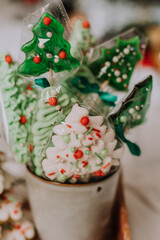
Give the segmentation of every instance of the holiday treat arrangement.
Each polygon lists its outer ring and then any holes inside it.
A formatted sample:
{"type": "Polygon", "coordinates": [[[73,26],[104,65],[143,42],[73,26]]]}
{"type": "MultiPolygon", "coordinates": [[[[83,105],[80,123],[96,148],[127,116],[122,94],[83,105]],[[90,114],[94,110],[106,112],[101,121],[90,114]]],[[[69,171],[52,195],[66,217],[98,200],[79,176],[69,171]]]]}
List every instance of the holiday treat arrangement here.
{"type": "MultiPolygon", "coordinates": [[[[66,30],[70,29],[70,24],[66,11],[60,1],[54,1],[32,15],[28,20],[28,28],[33,32],[33,37],[29,42],[25,42],[21,49],[25,56],[20,63],[16,63],[8,53],[0,55],[0,94],[1,118],[3,122],[5,140],[13,151],[14,160],[26,164],[27,170],[27,184],[30,203],[36,228],[41,239],[48,240],[76,239],[81,240],[100,240],[105,236],[118,184],[124,147],[126,143],[130,153],[138,157],[142,154],[140,147],[127,138],[127,131],[146,121],[146,114],[149,107],[152,88],[152,76],[147,77],[130,90],[131,77],[137,62],[143,58],[141,35],[128,36],[127,32],[97,46],[96,39],[92,34],[90,22],[86,20],[77,20],[71,33],[65,34],[66,30]],[[119,101],[118,96],[120,92],[124,97],[123,101],[119,101]],[[79,227],[85,230],[80,232],[79,227]],[[95,228],[100,230],[95,232],[95,228]]],[[[4,184],[5,180],[2,169],[0,175],[0,209],[1,239],[11,240],[34,239],[35,233],[32,223],[22,216],[21,204],[16,198],[11,189],[5,189],[4,184]]]]}

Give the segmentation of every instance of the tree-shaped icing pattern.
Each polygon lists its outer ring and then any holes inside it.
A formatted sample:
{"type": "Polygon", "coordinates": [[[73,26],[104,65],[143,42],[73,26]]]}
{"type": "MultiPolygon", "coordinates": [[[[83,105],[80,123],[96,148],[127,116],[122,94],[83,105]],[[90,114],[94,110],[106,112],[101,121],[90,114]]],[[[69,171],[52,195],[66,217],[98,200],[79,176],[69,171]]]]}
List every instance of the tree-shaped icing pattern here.
{"type": "Polygon", "coordinates": [[[116,43],[116,45],[112,48],[108,49],[104,47],[100,48],[101,53],[99,58],[92,63],[90,64],[90,68],[100,82],[108,81],[111,86],[118,90],[127,90],[130,80],[131,77],[136,64],[142,57],[142,56],[139,49],[139,37],[135,37],[128,40],[122,40],[118,38],[115,39],[116,43]]]}
{"type": "Polygon", "coordinates": [[[34,36],[32,40],[22,46],[22,51],[25,51],[26,58],[24,62],[19,66],[18,71],[21,74],[26,75],[37,76],[49,71],[51,68],[54,72],[58,72],[66,70],[70,71],[71,69],[79,67],[79,61],[73,57],[70,52],[71,47],[68,41],[63,38],[64,28],[62,24],[52,16],[48,13],[44,13],[38,22],[33,28],[32,31],[34,36]]]}
{"type": "Polygon", "coordinates": [[[37,90],[32,88],[32,82],[26,79],[21,76],[17,75],[16,71],[18,64],[11,59],[13,58],[9,55],[1,55],[0,60],[0,84],[4,105],[10,137],[12,148],[15,155],[15,159],[20,162],[26,162],[28,158],[28,153],[29,149],[27,145],[28,140],[31,130],[30,126],[33,119],[34,114],[34,110],[37,100],[36,101],[37,95],[37,90]]]}
{"type": "Polygon", "coordinates": [[[53,147],[48,147],[46,151],[46,159],[44,159],[42,163],[43,167],[46,177],[52,180],[56,180],[62,182],[68,180],[72,182],[81,181],[89,181],[90,177],[102,177],[106,175],[110,171],[112,164],[112,159],[120,159],[123,151],[115,137],[115,133],[113,129],[109,126],[103,125],[104,120],[103,116],[90,116],[88,110],[76,104],[72,108],[72,110],[61,124],[56,125],[53,129],[54,134],[52,138],[53,147]]]}
{"type": "Polygon", "coordinates": [[[122,125],[123,129],[127,128],[132,128],[143,123],[145,120],[146,114],[148,109],[150,105],[150,101],[152,88],[152,76],[150,76],[143,81],[135,85],[134,89],[131,92],[125,100],[123,101],[121,106],[116,113],[112,114],[111,117],[115,125],[122,125]]]}
{"type": "Polygon", "coordinates": [[[77,55],[79,50],[81,50],[83,53],[83,55],[87,55],[86,54],[90,49],[90,48],[94,46],[95,42],[95,38],[94,37],[91,33],[91,29],[90,24],[86,19],[85,21],[78,19],[75,23],[72,33],[70,41],[71,46],[72,46],[71,50],[74,56],[76,56],[77,55]]]}
{"type": "Polygon", "coordinates": [[[58,93],[55,88],[56,87],[49,87],[42,90],[40,99],[38,103],[38,110],[36,116],[36,120],[32,128],[34,147],[34,162],[35,168],[36,166],[35,172],[38,176],[42,174],[42,168],[41,163],[44,158],[47,145],[50,141],[52,134],[53,126],[65,117],[70,110],[70,108],[74,101],[75,100],[66,93],[63,93],[63,87],[58,93]]]}

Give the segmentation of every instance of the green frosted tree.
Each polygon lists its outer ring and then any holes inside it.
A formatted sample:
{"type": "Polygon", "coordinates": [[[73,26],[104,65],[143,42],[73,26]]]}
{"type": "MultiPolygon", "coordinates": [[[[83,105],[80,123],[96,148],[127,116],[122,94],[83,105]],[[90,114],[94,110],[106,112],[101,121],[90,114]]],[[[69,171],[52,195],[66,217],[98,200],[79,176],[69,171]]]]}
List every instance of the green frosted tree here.
{"type": "Polygon", "coordinates": [[[106,81],[113,87],[118,90],[128,90],[128,86],[134,69],[136,64],[142,57],[142,56],[139,49],[139,37],[135,37],[128,40],[122,40],[118,38],[115,39],[116,43],[116,45],[112,48],[108,49],[104,47],[103,46],[100,50],[100,57],[96,60],[92,62],[89,66],[91,70],[96,77],[98,81],[102,83],[106,81]]]}
{"type": "Polygon", "coordinates": [[[26,58],[24,62],[20,65],[18,69],[18,73],[29,76],[38,76],[42,74],[51,70],[58,72],[66,70],[70,71],[71,69],[79,67],[79,61],[73,57],[70,52],[71,47],[68,41],[63,38],[64,28],[62,24],[48,13],[44,13],[38,22],[33,28],[32,31],[34,36],[32,40],[22,46],[22,51],[25,52],[26,58]]]}

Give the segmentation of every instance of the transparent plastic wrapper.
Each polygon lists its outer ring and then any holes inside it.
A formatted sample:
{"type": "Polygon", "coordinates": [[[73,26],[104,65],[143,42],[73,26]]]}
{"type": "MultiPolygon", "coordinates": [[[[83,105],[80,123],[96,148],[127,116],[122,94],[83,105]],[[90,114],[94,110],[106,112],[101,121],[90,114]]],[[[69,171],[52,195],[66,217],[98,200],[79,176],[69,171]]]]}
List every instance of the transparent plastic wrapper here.
{"type": "Polygon", "coordinates": [[[67,14],[61,1],[60,0],[56,0],[49,3],[45,6],[28,16],[24,20],[24,30],[22,34],[22,50],[25,54],[25,60],[24,55],[20,54],[21,64],[18,69],[18,72],[26,76],[38,76],[44,74],[45,77],[50,78],[51,85],[53,85],[53,78],[57,77],[59,84],[65,76],[70,72],[70,74],[74,74],[77,70],[80,65],[79,60],[81,59],[81,55],[80,51],[78,55],[79,61],[70,54],[71,47],[68,41],[70,37],[71,25],[67,14]]]}
{"type": "Polygon", "coordinates": [[[137,29],[133,28],[112,39],[97,46],[90,51],[90,60],[89,67],[95,76],[98,81],[100,82],[102,87],[107,91],[115,91],[112,89],[123,91],[127,91],[128,89],[131,77],[136,64],[142,58],[147,45],[147,37],[140,33],[137,29]],[[108,87],[111,86],[112,90],[108,87]]]}
{"type": "Polygon", "coordinates": [[[1,95],[0,101],[2,118],[3,122],[5,139],[13,151],[12,158],[14,154],[16,160],[23,163],[27,162],[28,153],[29,149],[26,145],[26,140],[27,142],[30,130],[30,126],[34,112],[34,108],[36,104],[37,93],[38,93],[36,89],[31,89],[32,82],[25,78],[17,75],[16,71],[18,64],[12,60],[12,56],[5,54],[1,54],[0,61],[0,84],[1,90],[0,97],[1,95]]]}

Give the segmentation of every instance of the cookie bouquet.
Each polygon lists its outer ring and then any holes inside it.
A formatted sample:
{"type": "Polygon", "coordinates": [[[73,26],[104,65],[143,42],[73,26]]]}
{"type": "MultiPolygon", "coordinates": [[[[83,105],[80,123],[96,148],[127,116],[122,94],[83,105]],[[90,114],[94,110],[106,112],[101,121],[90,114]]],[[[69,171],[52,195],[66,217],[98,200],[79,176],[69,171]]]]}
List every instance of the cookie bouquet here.
{"type": "MultiPolygon", "coordinates": [[[[123,59],[125,66],[129,58],[123,55],[131,54],[133,62],[132,68],[141,57],[138,47],[139,42],[137,38],[123,42],[117,39],[117,45],[111,49],[111,56],[106,49],[102,48],[98,59],[90,59],[89,48],[94,47],[95,41],[89,30],[90,25],[87,21],[77,24],[83,36],[80,41],[87,41],[87,45],[79,44],[77,48],[81,50],[82,54],[77,54],[76,47],[72,42],[75,38],[76,43],[80,40],[74,36],[74,31],[72,37],[67,34],[69,23],[64,7],[60,1],[54,1],[32,15],[32,21],[28,24],[33,34],[31,41],[23,43],[22,50],[25,54],[25,58],[18,68],[18,74],[28,77],[35,77],[34,82],[41,90],[37,106],[30,136],[33,143],[33,150],[29,158],[27,165],[28,172],[27,179],[29,196],[38,233],[43,240],[64,239],[68,239],[88,240],[93,239],[100,240],[104,236],[110,217],[120,172],[120,164],[123,152],[123,143],[127,144],[132,154],[139,156],[141,152],[139,146],[126,138],[126,131],[144,122],[146,113],[149,107],[152,87],[152,77],[150,76],[135,86],[128,96],[110,113],[105,112],[103,106],[106,104],[113,107],[115,103],[115,96],[108,92],[102,91],[98,82],[98,76],[102,77],[102,83],[106,78],[106,74],[113,72],[112,68],[107,70],[110,65],[107,62],[114,60],[116,67],[123,59]],[[98,94],[95,99],[92,94],[87,94],[85,99],[80,90],[92,92],[94,86],[98,94]],[[97,73],[106,62],[105,74],[97,73]],[[83,75],[79,76],[80,72],[89,74],[89,78],[83,75]],[[85,64],[86,71],[80,71],[85,64]],[[88,83],[92,78],[93,84],[88,83]],[[47,226],[46,222],[53,223],[47,226]],[[99,104],[99,99],[104,101],[99,104]]],[[[126,70],[117,73],[114,68],[114,78],[110,77],[110,81],[114,85],[118,77],[126,79],[124,83],[117,82],[123,89],[130,79],[132,71],[127,65],[130,74],[125,78],[126,70]]],[[[97,57],[97,48],[92,50],[97,57]]]]}

